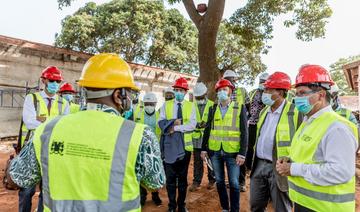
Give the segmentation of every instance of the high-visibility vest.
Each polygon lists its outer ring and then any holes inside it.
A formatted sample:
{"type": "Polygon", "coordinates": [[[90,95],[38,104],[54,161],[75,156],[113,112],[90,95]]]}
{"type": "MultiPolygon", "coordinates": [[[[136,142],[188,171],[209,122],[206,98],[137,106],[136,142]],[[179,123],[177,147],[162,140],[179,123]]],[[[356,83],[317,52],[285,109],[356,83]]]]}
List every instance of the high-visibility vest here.
{"type": "Polygon", "coordinates": [[[128,212],[141,211],[140,200],[140,184],[137,179],[135,168],[138,152],[145,126],[108,113],[97,111],[82,111],[66,116],[59,116],[44,124],[39,126],[35,132],[33,142],[37,160],[41,168],[44,211],[115,211],[128,212]]]}
{"type": "MultiPolygon", "coordinates": [[[[63,114],[65,110],[65,105],[64,101],[66,101],[61,97],[57,95],[56,96],[55,100],[52,100],[52,106],[51,104],[50,115],[48,112],[47,105],[42,97],[39,92],[37,92],[33,94],[29,94],[27,95],[31,95],[32,101],[33,103],[34,101],[34,94],[36,97],[36,116],[42,116],[48,118],[46,119],[50,119],[59,115],[63,114]]],[[[24,123],[22,126],[22,130],[21,137],[22,135],[21,142],[21,146],[23,146],[29,130],[27,129],[26,125],[24,123]]],[[[33,129],[30,130],[31,132],[33,129]]]]}
{"type": "Polygon", "coordinates": [[[251,103],[253,101],[255,96],[257,93],[258,89],[255,89],[251,91],[250,92],[249,94],[250,98],[251,103]]]}
{"type": "Polygon", "coordinates": [[[69,103],[70,105],[69,104],[70,109],[70,113],[75,113],[80,111],[80,105],[73,103],[69,103]]]}
{"type": "MultiPolygon", "coordinates": [[[[186,100],[183,100],[182,105],[182,110],[183,124],[185,125],[190,123],[191,113],[192,113],[193,103],[186,100]]],[[[174,109],[174,100],[170,100],[165,102],[165,111],[166,119],[171,120],[169,119],[173,119],[174,115],[173,113],[174,109]]],[[[192,135],[192,131],[190,132],[185,132],[184,135],[185,150],[188,151],[193,151],[192,135]]]]}
{"type": "Polygon", "coordinates": [[[352,111],[348,109],[344,108],[341,108],[335,111],[335,112],[341,116],[348,120],[350,120],[351,115],[352,111]]]}
{"type": "MultiPolygon", "coordinates": [[[[298,125],[298,121],[299,113],[294,104],[290,102],[286,102],[280,116],[278,123],[271,123],[275,128],[276,126],[275,142],[277,153],[277,158],[286,157],[289,155],[289,147],[290,149],[292,139],[296,131],[298,125]]],[[[257,144],[258,139],[260,135],[261,129],[262,128],[268,113],[271,108],[270,106],[266,106],[260,113],[260,117],[257,126],[257,136],[256,143],[254,146],[254,151],[256,150],[257,144]]]]}
{"type": "MultiPolygon", "coordinates": [[[[208,116],[209,110],[213,105],[214,104],[211,100],[207,100],[206,104],[204,108],[203,114],[201,116],[198,105],[195,101],[194,104],[194,105],[196,109],[196,117],[197,123],[205,122],[205,124],[208,120],[208,116]]],[[[202,141],[199,139],[202,137],[204,129],[203,128],[201,129],[195,129],[192,135],[193,143],[194,146],[197,147],[201,147],[202,145],[202,141]],[[198,142],[200,143],[197,143],[198,142]]]]}
{"type": "Polygon", "coordinates": [[[211,130],[210,135],[208,146],[210,150],[215,151],[219,151],[221,146],[225,152],[230,153],[238,153],[240,150],[240,137],[241,133],[239,123],[240,125],[240,117],[242,104],[240,108],[238,102],[231,102],[227,111],[223,119],[220,109],[220,105],[215,108],[215,112],[213,121],[213,125],[211,130]]]}
{"type": "Polygon", "coordinates": [[[134,121],[139,118],[141,117],[141,111],[143,111],[144,107],[144,106],[143,102],[139,101],[139,102],[133,109],[133,117],[134,121]]]}
{"type": "MultiPolygon", "coordinates": [[[[138,108],[140,109],[135,117],[136,117],[134,121],[138,123],[146,124],[145,123],[145,114],[144,107],[142,106],[138,108]]],[[[159,111],[156,111],[154,115],[155,115],[156,123],[155,132],[154,132],[159,140],[160,142],[161,129],[159,127],[158,122],[160,115],[159,111]]]]}
{"type": "Polygon", "coordinates": [[[245,104],[246,100],[246,92],[245,88],[239,87],[241,88],[237,88],[236,91],[236,102],[240,103],[238,104],[240,105],[245,104]]]}
{"type": "MultiPolygon", "coordinates": [[[[326,186],[321,186],[309,183],[303,177],[295,176],[288,176],[289,186],[289,191],[290,199],[298,204],[315,211],[321,211],[332,212],[342,211],[346,212],[355,210],[355,172],[354,175],[348,182],[342,184],[326,186]]],[[[318,164],[314,159],[315,154],[322,139],[330,126],[336,121],[340,121],[350,127],[356,139],[358,133],[355,125],[349,121],[343,118],[334,112],[325,112],[317,118],[311,123],[307,125],[304,122],[297,131],[294,136],[290,150],[289,156],[294,163],[309,164],[318,164]]],[[[344,145],[346,145],[347,140],[344,140],[344,145]]],[[[349,152],[348,154],[354,154],[356,153],[349,152]]]]}

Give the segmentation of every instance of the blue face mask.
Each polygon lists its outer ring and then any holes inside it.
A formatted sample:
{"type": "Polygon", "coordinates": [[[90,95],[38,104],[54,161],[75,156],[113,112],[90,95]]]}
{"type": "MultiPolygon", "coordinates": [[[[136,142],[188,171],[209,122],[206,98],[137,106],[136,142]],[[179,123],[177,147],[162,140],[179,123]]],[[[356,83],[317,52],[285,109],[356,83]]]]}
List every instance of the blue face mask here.
{"type": "Polygon", "coordinates": [[[267,93],[263,93],[262,96],[262,101],[265,105],[272,106],[275,102],[275,100],[272,100],[272,94],[267,93]]]}
{"type": "Polygon", "coordinates": [[[71,94],[66,94],[62,96],[64,97],[63,98],[67,100],[68,102],[72,102],[73,100],[73,95],[71,94]]]}
{"type": "Polygon", "coordinates": [[[227,91],[223,90],[222,90],[218,92],[217,95],[218,100],[221,102],[228,100],[229,96],[228,98],[228,94],[227,91]]]}
{"type": "Polygon", "coordinates": [[[128,110],[123,113],[123,117],[126,119],[130,119],[133,113],[133,108],[132,103],[129,110],[128,110]]]}
{"type": "Polygon", "coordinates": [[[50,82],[48,83],[46,88],[49,93],[54,94],[57,92],[58,92],[60,85],[56,82],[50,82]]]}
{"type": "Polygon", "coordinates": [[[182,102],[184,99],[185,94],[181,92],[177,92],[179,91],[175,92],[175,99],[180,102],[182,102]]]}
{"type": "Polygon", "coordinates": [[[312,110],[314,106],[310,104],[309,99],[310,96],[306,96],[302,97],[295,97],[294,99],[296,108],[300,111],[298,112],[300,112],[306,115],[307,114],[312,110]]]}

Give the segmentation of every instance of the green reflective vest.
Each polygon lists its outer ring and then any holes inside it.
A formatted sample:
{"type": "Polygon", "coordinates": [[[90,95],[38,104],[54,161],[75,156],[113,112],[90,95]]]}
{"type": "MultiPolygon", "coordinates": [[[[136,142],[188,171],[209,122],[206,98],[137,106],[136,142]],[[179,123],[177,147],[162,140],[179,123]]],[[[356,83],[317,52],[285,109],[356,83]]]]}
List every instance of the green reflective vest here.
{"type": "MultiPolygon", "coordinates": [[[[134,121],[138,123],[145,124],[145,114],[144,107],[142,106],[140,106],[137,115],[133,115],[136,117],[134,121]]],[[[158,122],[160,115],[159,111],[156,111],[155,114],[156,123],[155,132],[154,132],[156,135],[159,141],[160,141],[161,129],[159,127],[158,122]]]]}
{"type": "Polygon", "coordinates": [[[139,124],[108,113],[97,111],[82,111],[66,116],[59,116],[39,126],[35,132],[33,141],[37,160],[41,167],[44,211],[121,211],[125,212],[132,211],[140,211],[140,184],[137,179],[135,169],[136,160],[145,125],[139,124]]]}
{"type": "MultiPolygon", "coordinates": [[[[303,177],[293,176],[288,176],[289,186],[289,193],[291,200],[312,210],[317,211],[335,212],[342,211],[346,212],[355,210],[355,175],[347,182],[342,184],[326,186],[320,186],[309,183],[303,177]]],[[[343,118],[334,112],[325,112],[317,118],[310,124],[305,127],[305,123],[302,124],[295,134],[292,143],[289,156],[293,162],[305,164],[318,164],[318,162],[314,161],[314,157],[320,143],[324,135],[332,124],[337,121],[340,121],[349,126],[357,139],[358,136],[356,127],[354,124],[343,118]]],[[[347,145],[346,142],[344,139],[344,145],[347,145]]],[[[350,152],[347,154],[356,154],[350,152]]]]}
{"type": "Polygon", "coordinates": [[[245,104],[246,100],[246,94],[247,96],[245,88],[239,87],[241,88],[237,88],[236,91],[236,100],[239,104],[240,105],[245,104]]]}
{"type": "MultiPolygon", "coordinates": [[[[34,101],[34,94],[36,97],[36,106],[34,105],[36,109],[36,116],[42,116],[48,118],[46,119],[50,119],[63,114],[65,110],[65,106],[63,98],[57,95],[56,96],[55,100],[52,101],[51,109],[50,110],[50,114],[48,113],[47,104],[46,104],[44,99],[43,98],[40,94],[40,92],[37,92],[33,94],[29,94],[27,95],[31,95],[33,103],[34,101]]],[[[21,142],[21,146],[25,145],[24,144],[29,130],[27,128],[25,124],[22,125],[21,142]]],[[[31,129],[30,131],[31,131],[35,129],[31,129]]]]}
{"type": "Polygon", "coordinates": [[[348,120],[350,120],[351,115],[352,111],[348,109],[344,108],[341,108],[335,111],[335,112],[341,116],[348,120]]]}
{"type": "Polygon", "coordinates": [[[70,105],[69,104],[70,109],[70,113],[75,113],[80,111],[80,105],[73,103],[69,103],[70,105]]]}
{"type": "MultiPolygon", "coordinates": [[[[185,125],[190,123],[191,113],[192,113],[193,103],[186,100],[183,100],[182,105],[182,110],[183,124],[185,125]]],[[[170,100],[165,102],[165,111],[166,119],[168,120],[173,119],[174,115],[173,113],[174,107],[174,100],[170,100]]],[[[192,134],[192,132],[187,132],[183,134],[185,135],[184,136],[185,150],[188,151],[193,151],[192,134]]]]}
{"type": "MultiPolygon", "coordinates": [[[[197,104],[195,100],[194,105],[196,109],[196,117],[197,123],[207,122],[208,120],[208,115],[210,107],[212,107],[214,103],[210,100],[207,100],[202,116],[201,115],[197,104]]],[[[200,147],[201,149],[201,143],[202,143],[200,139],[202,137],[204,129],[202,128],[196,128],[193,133],[192,136],[192,137],[194,144],[192,144],[196,147],[200,147]],[[198,142],[200,143],[197,143],[198,142]]]]}
{"type": "MultiPolygon", "coordinates": [[[[277,153],[277,158],[286,157],[289,155],[289,149],[291,145],[291,142],[296,130],[298,123],[299,112],[295,107],[295,105],[290,102],[286,102],[283,109],[278,123],[272,123],[275,128],[276,126],[275,142],[277,153]]],[[[267,106],[260,112],[260,117],[257,126],[257,137],[256,143],[254,147],[254,151],[256,150],[257,142],[260,135],[261,129],[263,125],[267,115],[271,107],[267,106]]]]}
{"type": "Polygon", "coordinates": [[[231,102],[227,111],[223,119],[222,116],[219,104],[215,110],[212,129],[210,135],[208,146],[210,150],[215,151],[219,151],[222,147],[225,152],[230,153],[238,153],[240,150],[240,137],[241,133],[239,123],[240,125],[240,117],[242,104],[240,108],[238,102],[231,102]]]}
{"type": "Polygon", "coordinates": [[[141,117],[141,111],[143,111],[144,107],[143,102],[139,101],[138,105],[137,103],[133,110],[133,117],[134,121],[139,118],[141,117]]]}

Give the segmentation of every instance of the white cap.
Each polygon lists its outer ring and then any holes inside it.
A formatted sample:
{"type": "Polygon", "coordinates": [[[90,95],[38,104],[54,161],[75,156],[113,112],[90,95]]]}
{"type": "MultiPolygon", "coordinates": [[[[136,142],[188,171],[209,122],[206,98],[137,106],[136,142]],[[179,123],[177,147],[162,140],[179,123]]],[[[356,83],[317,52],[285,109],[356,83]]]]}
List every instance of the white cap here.
{"type": "Polygon", "coordinates": [[[173,88],[169,87],[165,89],[164,92],[165,93],[170,93],[168,92],[175,94],[173,90],[173,88]]]}
{"type": "Polygon", "coordinates": [[[200,82],[196,83],[196,84],[193,91],[194,96],[197,97],[205,95],[207,91],[207,88],[205,84],[201,82],[200,82]]]}
{"type": "Polygon", "coordinates": [[[331,86],[330,91],[331,94],[338,93],[340,90],[338,86],[336,85],[338,84],[335,84],[331,86]]]}
{"type": "Polygon", "coordinates": [[[151,92],[149,92],[145,94],[143,98],[143,102],[146,103],[157,103],[157,98],[155,94],[151,92]]]}
{"type": "Polygon", "coordinates": [[[259,80],[262,81],[266,81],[269,77],[270,75],[269,74],[265,72],[265,73],[260,74],[259,76],[259,80]]]}
{"type": "Polygon", "coordinates": [[[223,73],[223,78],[232,77],[237,78],[238,76],[234,71],[230,70],[226,70],[224,74],[223,73]]]}

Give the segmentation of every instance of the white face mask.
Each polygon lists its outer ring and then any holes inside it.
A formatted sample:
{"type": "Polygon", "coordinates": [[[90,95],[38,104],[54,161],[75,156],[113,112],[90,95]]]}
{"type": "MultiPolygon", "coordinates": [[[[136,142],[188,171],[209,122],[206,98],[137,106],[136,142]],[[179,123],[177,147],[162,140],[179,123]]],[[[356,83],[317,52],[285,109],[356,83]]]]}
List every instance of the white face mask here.
{"type": "Polygon", "coordinates": [[[206,99],[202,99],[200,100],[196,100],[197,104],[202,105],[206,104],[206,99]]]}
{"type": "Polygon", "coordinates": [[[144,108],[145,112],[149,113],[147,114],[151,114],[155,111],[155,107],[153,106],[145,106],[144,108]]]}

